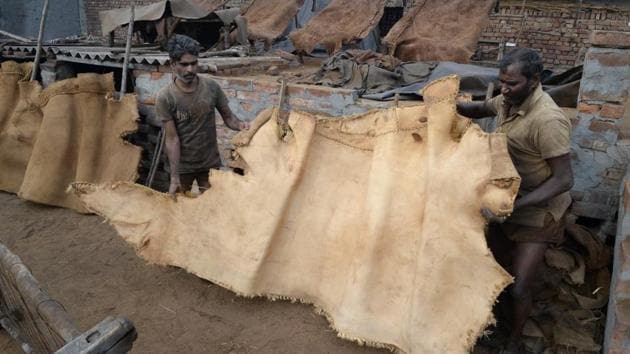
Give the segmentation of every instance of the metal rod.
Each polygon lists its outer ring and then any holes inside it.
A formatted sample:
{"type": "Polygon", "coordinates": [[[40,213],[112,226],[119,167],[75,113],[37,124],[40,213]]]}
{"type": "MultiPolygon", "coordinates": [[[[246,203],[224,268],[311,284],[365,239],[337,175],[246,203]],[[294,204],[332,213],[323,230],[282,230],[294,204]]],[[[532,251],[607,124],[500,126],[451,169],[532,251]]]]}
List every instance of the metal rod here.
{"type": "Polygon", "coordinates": [[[125,52],[122,71],[122,77],[121,88],[119,98],[121,101],[126,91],[126,87],[129,61],[131,49],[131,42],[133,33],[133,29],[135,16],[135,1],[131,0],[131,11],[126,42],[125,52]]]}
{"type": "Polygon", "coordinates": [[[43,36],[45,25],[45,23],[48,11],[48,0],[44,0],[44,3],[41,16],[38,36],[37,43],[36,55],[33,64],[32,72],[30,81],[34,81],[36,77],[39,64],[39,61],[41,57],[42,45],[43,36]]]}
{"type": "Polygon", "coordinates": [[[493,96],[495,86],[494,82],[490,82],[487,88],[485,99],[486,101],[491,99],[493,96]]]}
{"type": "Polygon", "coordinates": [[[21,42],[28,43],[32,42],[32,40],[6,31],[0,30],[0,34],[1,34],[5,36],[16,40],[21,42]]]}
{"type": "Polygon", "coordinates": [[[158,139],[157,144],[154,150],[154,154],[152,160],[149,172],[147,178],[146,183],[145,183],[147,187],[151,188],[152,186],[156,171],[157,171],[157,166],[159,165],[162,151],[165,140],[165,130],[162,126],[158,135],[158,139]]]}

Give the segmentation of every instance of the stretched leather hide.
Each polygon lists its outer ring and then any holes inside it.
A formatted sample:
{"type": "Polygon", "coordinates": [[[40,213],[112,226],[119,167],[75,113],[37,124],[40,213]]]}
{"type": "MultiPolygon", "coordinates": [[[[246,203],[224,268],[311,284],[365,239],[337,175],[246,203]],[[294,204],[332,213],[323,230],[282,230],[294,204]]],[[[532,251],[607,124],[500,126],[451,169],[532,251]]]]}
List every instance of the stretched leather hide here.
{"type": "Polygon", "coordinates": [[[264,110],[247,132],[242,132],[234,140],[245,175],[224,171],[211,171],[211,189],[195,199],[181,196],[176,199],[141,186],[126,182],[104,185],[77,183],[72,186],[88,209],[105,217],[147,262],[180,267],[245,296],[295,299],[313,304],[323,312],[340,336],[371,345],[394,348],[413,353],[466,353],[493,318],[491,310],[498,294],[512,279],[495,261],[486,244],[481,208],[485,206],[501,216],[510,213],[520,180],[510,160],[504,134],[486,134],[468,120],[456,114],[455,101],[459,82],[454,76],[433,83],[424,90],[425,105],[375,111],[338,120],[302,112],[290,112],[288,127],[277,121],[278,111],[264,110]]]}
{"type": "Polygon", "coordinates": [[[310,20],[305,27],[290,34],[290,38],[296,49],[308,53],[312,52],[317,45],[322,44],[330,54],[342,48],[342,44],[360,40],[366,37],[373,28],[377,25],[383,14],[386,0],[332,0],[330,4],[310,20]]]}
{"type": "Polygon", "coordinates": [[[389,53],[404,61],[424,61],[428,60],[441,61],[452,61],[460,63],[467,63],[474,52],[480,35],[489,18],[489,13],[496,0],[419,0],[391,29],[382,41],[388,46],[389,53]]]}

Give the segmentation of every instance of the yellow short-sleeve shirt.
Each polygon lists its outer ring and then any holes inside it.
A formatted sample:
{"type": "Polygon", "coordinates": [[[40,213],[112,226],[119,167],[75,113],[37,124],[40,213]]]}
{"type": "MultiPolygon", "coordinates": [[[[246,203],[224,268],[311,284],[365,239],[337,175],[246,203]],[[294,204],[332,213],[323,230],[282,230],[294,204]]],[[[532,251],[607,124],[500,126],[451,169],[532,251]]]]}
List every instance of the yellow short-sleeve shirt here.
{"type": "MultiPolygon", "coordinates": [[[[570,153],[571,122],[539,84],[532,94],[519,106],[511,107],[505,103],[502,94],[486,102],[486,107],[497,115],[497,132],[506,134],[508,143],[508,150],[516,169],[521,177],[521,195],[533,190],[541,184],[551,176],[551,169],[545,159],[557,157],[570,153]]],[[[550,213],[556,221],[560,219],[570,204],[571,200],[569,193],[565,192],[540,205],[525,207],[514,212],[507,221],[514,223],[537,227],[543,227],[546,213],[550,213]]]]}

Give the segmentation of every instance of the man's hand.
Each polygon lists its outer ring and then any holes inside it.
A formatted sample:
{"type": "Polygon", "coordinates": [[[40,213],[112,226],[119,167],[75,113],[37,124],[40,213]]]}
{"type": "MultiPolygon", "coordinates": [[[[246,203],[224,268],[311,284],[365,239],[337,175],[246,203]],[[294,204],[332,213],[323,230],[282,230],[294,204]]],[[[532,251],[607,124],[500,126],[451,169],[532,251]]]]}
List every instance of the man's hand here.
{"type": "Polygon", "coordinates": [[[490,209],[486,208],[482,208],[481,211],[482,214],[488,222],[493,223],[500,223],[498,224],[505,222],[505,221],[507,217],[505,216],[498,216],[493,213],[490,209]]]}
{"type": "Polygon", "coordinates": [[[248,122],[243,121],[239,121],[238,127],[239,125],[239,130],[249,130],[250,128],[250,123],[248,122]]]}
{"type": "Polygon", "coordinates": [[[169,194],[174,195],[178,192],[181,192],[181,184],[179,176],[171,176],[171,179],[169,189],[169,194]]]}

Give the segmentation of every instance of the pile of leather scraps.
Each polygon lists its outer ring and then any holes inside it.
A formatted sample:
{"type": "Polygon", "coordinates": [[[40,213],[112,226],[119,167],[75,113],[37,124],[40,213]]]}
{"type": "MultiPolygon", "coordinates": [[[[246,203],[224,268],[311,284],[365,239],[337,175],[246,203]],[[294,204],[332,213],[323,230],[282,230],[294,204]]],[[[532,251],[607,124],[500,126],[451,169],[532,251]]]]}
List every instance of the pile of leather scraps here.
{"type": "Polygon", "coordinates": [[[601,242],[594,232],[584,226],[577,224],[568,224],[566,231],[567,240],[559,247],[547,250],[540,280],[541,290],[536,291],[534,309],[523,331],[526,348],[532,353],[600,353],[605,321],[606,305],[608,301],[611,274],[609,269],[612,251],[610,247],[601,242]]]}
{"type": "Polygon", "coordinates": [[[408,85],[422,81],[426,81],[437,64],[432,62],[424,62],[404,63],[392,56],[380,54],[370,50],[349,50],[338,52],[323,63],[318,71],[304,83],[316,84],[333,87],[341,87],[358,90],[362,93],[373,93],[385,91],[393,88],[408,85]]]}

